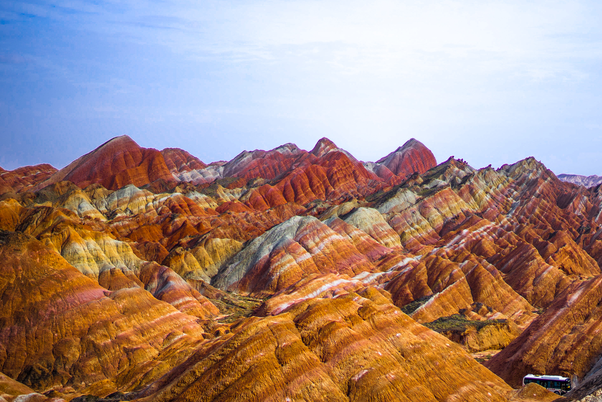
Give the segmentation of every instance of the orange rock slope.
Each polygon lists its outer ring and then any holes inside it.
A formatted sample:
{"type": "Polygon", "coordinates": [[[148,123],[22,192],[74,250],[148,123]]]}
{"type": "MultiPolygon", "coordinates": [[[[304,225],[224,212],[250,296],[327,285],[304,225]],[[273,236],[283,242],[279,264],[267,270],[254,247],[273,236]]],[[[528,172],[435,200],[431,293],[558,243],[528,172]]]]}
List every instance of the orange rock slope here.
{"type": "Polygon", "coordinates": [[[60,170],[0,172],[6,190],[0,200],[1,260],[0,292],[3,308],[0,323],[0,372],[47,397],[104,396],[121,391],[131,400],[342,400],[519,400],[529,392],[511,392],[526,373],[548,373],[595,379],[602,348],[597,336],[601,318],[596,309],[602,256],[600,188],[588,189],[560,181],[533,157],[501,168],[476,170],[454,157],[438,165],[427,147],[413,139],[377,162],[362,162],[327,139],[321,139],[310,152],[289,143],[269,151],[244,151],[232,160],[206,164],[181,149],[146,150],[127,137],[117,137],[60,170]],[[506,348],[482,367],[466,351],[506,348]],[[444,330],[454,319],[466,324],[461,330],[444,330]]]}
{"type": "Polygon", "coordinates": [[[187,357],[186,349],[191,350],[203,339],[204,331],[195,318],[179,311],[168,303],[159,301],[141,287],[134,286],[113,290],[107,290],[69,264],[57,253],[29,235],[2,231],[0,235],[0,257],[3,262],[0,268],[0,297],[2,301],[0,339],[0,371],[12,378],[38,391],[56,390],[65,394],[87,390],[104,394],[117,388],[137,386],[158,377],[187,357]]]}

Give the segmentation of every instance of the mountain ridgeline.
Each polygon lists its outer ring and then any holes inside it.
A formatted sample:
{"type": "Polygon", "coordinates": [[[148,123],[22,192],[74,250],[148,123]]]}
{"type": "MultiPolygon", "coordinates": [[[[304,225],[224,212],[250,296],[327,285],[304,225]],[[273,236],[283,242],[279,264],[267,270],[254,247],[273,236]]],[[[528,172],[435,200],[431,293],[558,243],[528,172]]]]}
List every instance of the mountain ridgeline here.
{"type": "Polygon", "coordinates": [[[244,151],[230,161],[205,163],[182,149],[144,149],[126,135],[111,140],[59,170],[43,164],[0,173],[0,400],[72,401],[553,401],[558,396],[534,384],[521,388],[523,376],[530,373],[562,375],[575,379],[569,398],[584,398],[602,385],[602,195],[599,188],[564,182],[532,157],[497,169],[476,169],[453,157],[439,164],[428,147],[413,138],[377,162],[362,162],[324,137],[309,152],[289,143],[269,151],[244,151]]]}

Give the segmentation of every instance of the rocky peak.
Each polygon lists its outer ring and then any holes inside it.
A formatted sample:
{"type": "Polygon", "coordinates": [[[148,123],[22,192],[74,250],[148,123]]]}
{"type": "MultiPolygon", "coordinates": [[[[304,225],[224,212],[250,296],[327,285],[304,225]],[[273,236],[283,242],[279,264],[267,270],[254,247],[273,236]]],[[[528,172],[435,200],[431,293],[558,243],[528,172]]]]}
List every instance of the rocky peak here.
{"type": "Polygon", "coordinates": [[[100,146],[97,148],[102,148],[103,146],[111,143],[114,144],[129,144],[134,143],[137,147],[138,145],[132,138],[127,135],[120,135],[122,136],[117,136],[110,139],[100,146]]]}
{"type": "Polygon", "coordinates": [[[95,149],[82,157],[80,159],[93,155],[101,155],[104,157],[109,156],[106,154],[112,154],[118,152],[122,152],[138,150],[142,149],[133,139],[126,135],[123,135],[112,138],[99,146],[95,149]]]}
{"type": "MultiPolygon", "coordinates": [[[[417,140],[413,138],[409,139],[411,140],[406,141],[403,145],[399,147],[394,151],[377,161],[376,163],[382,163],[386,164],[391,162],[397,156],[403,155],[413,151],[415,152],[428,154],[429,152],[432,156],[432,153],[424,144],[417,140]]],[[[435,159],[433,155],[433,160],[435,159]]]]}
{"type": "Polygon", "coordinates": [[[166,164],[162,154],[154,149],[141,147],[127,135],[123,135],[111,139],[54,174],[47,180],[37,186],[34,190],[40,189],[57,182],[65,180],[71,181],[82,188],[94,183],[100,183],[106,188],[115,190],[129,184],[133,184],[137,186],[142,186],[157,180],[175,181],[166,164]]]}
{"type": "Polygon", "coordinates": [[[414,138],[410,138],[409,140],[400,147],[399,146],[395,152],[399,152],[411,149],[415,149],[420,150],[427,147],[424,144],[414,138]]]}
{"type": "Polygon", "coordinates": [[[132,139],[126,135],[122,135],[111,139],[102,144],[92,151],[79,158],[68,166],[71,166],[79,162],[82,163],[94,159],[99,159],[99,161],[112,160],[115,154],[119,154],[140,151],[142,148],[132,139]]]}
{"type": "Polygon", "coordinates": [[[602,183],[602,176],[593,175],[589,176],[576,175],[572,174],[561,174],[557,177],[562,181],[571,183],[589,188],[594,187],[602,183]]]}
{"type": "Polygon", "coordinates": [[[179,173],[207,167],[207,165],[197,158],[186,151],[178,148],[164,148],[161,152],[170,171],[175,174],[179,173]]]}
{"type": "Polygon", "coordinates": [[[286,143],[272,150],[282,154],[291,155],[295,155],[301,152],[301,151],[296,144],[290,143],[286,143]]]}
{"type": "Polygon", "coordinates": [[[430,150],[418,140],[411,138],[403,146],[399,147],[393,152],[377,161],[376,165],[384,166],[394,174],[406,177],[415,172],[423,173],[437,165],[436,159],[430,150]]]}
{"type": "Polygon", "coordinates": [[[321,157],[333,151],[340,150],[332,141],[325,137],[322,137],[316,144],[310,153],[318,157],[321,157]]]}
{"type": "Polygon", "coordinates": [[[530,177],[538,173],[543,173],[548,169],[540,162],[531,156],[522,160],[510,165],[506,164],[506,165],[501,166],[499,170],[505,172],[511,177],[515,179],[525,174],[526,174],[530,177]]]}

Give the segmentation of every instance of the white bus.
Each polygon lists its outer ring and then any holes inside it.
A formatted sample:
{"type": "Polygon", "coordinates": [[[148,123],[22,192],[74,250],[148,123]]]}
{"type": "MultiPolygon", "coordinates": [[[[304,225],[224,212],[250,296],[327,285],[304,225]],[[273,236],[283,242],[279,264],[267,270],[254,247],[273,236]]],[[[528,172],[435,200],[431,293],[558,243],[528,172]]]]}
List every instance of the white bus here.
{"type": "Polygon", "coordinates": [[[523,379],[523,385],[530,383],[536,383],[549,390],[557,394],[562,395],[570,391],[571,387],[571,382],[569,378],[560,376],[550,375],[541,375],[527,374],[523,379]]]}

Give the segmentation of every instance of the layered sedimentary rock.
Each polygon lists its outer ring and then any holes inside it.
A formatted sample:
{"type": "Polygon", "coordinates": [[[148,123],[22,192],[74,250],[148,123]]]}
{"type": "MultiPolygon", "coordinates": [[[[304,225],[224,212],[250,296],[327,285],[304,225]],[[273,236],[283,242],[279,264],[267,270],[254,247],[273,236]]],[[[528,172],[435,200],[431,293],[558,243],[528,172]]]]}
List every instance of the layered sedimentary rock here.
{"type": "Polygon", "coordinates": [[[266,184],[252,191],[244,198],[253,208],[264,209],[291,202],[303,205],[316,200],[345,200],[349,198],[365,196],[376,188],[381,188],[385,184],[373,173],[365,169],[363,165],[349,154],[326,139],[321,139],[310,153],[302,153],[289,168],[274,184],[266,184]]]}
{"type": "Polygon", "coordinates": [[[584,377],[592,367],[592,365],[602,353],[602,340],[597,335],[602,329],[602,277],[598,276],[587,281],[579,281],[574,283],[559,296],[543,315],[539,317],[508,347],[488,362],[487,366],[504,377],[512,385],[519,384],[523,376],[529,373],[545,373],[584,377]]]}
{"type": "Polygon", "coordinates": [[[573,385],[577,385],[567,394],[567,397],[580,402],[594,402],[602,397],[602,373],[600,369],[600,360],[598,360],[593,368],[583,380],[573,385]]]}
{"type": "Polygon", "coordinates": [[[389,225],[379,212],[374,209],[360,207],[344,218],[346,222],[356,227],[369,235],[377,241],[385,246],[390,248],[401,247],[401,244],[399,236],[389,225]]]}
{"type": "Polygon", "coordinates": [[[37,185],[33,189],[40,189],[48,185],[65,180],[70,181],[83,188],[91,184],[98,183],[109,189],[118,189],[128,184],[140,186],[159,180],[175,182],[162,154],[158,150],[142,148],[130,138],[122,135],[107,142],[95,150],[81,157],[54,174],[47,180],[37,185]]]}
{"type": "Polygon", "coordinates": [[[560,180],[571,183],[586,187],[594,187],[602,183],[602,177],[595,175],[586,176],[569,174],[561,174],[557,176],[560,180]]]}
{"type": "Polygon", "coordinates": [[[167,148],[160,151],[165,161],[167,167],[174,176],[180,174],[194,170],[203,169],[207,167],[207,165],[197,158],[184,150],[177,148],[167,148]]]}
{"type": "Polygon", "coordinates": [[[129,287],[113,291],[107,290],[69,264],[59,255],[28,235],[2,231],[0,235],[0,257],[3,262],[0,266],[0,299],[2,303],[0,337],[0,371],[36,390],[58,389],[62,394],[85,390],[105,395],[116,389],[128,389],[152,380],[183,360],[189,350],[203,340],[203,330],[192,316],[181,313],[169,304],[159,301],[142,288],[129,287]]]}
{"type": "Polygon", "coordinates": [[[220,162],[192,170],[178,176],[182,181],[189,181],[196,184],[207,183],[219,178],[230,177],[239,177],[249,179],[272,179],[289,170],[296,160],[307,155],[307,151],[300,150],[295,144],[285,144],[270,151],[254,150],[256,151],[243,151],[232,160],[228,162],[220,162]]]}
{"type": "Polygon", "coordinates": [[[533,383],[530,383],[512,392],[510,395],[509,399],[511,402],[516,401],[533,402],[537,401],[544,402],[550,402],[555,401],[559,399],[558,395],[552,392],[537,384],[533,383]]]}
{"type": "Polygon", "coordinates": [[[55,173],[57,172],[57,169],[48,164],[40,164],[40,165],[21,167],[11,171],[8,171],[0,168],[0,195],[8,193],[17,193],[26,191],[34,187],[38,184],[46,180],[55,173]]]}
{"type": "Polygon", "coordinates": [[[420,142],[412,138],[395,151],[374,163],[369,163],[365,164],[367,168],[371,170],[382,178],[387,179],[394,175],[404,178],[416,172],[421,174],[436,166],[436,159],[430,150],[420,142]]]}
{"type": "Polygon", "coordinates": [[[64,402],[64,399],[60,398],[53,398],[52,400],[41,394],[37,393],[30,388],[20,383],[1,373],[0,374],[0,402],[12,402],[16,400],[20,402],[22,401],[33,402],[64,402]]]}
{"type": "Polygon", "coordinates": [[[159,382],[137,396],[147,396],[141,400],[167,401],[178,400],[244,400],[271,401],[292,400],[315,401],[406,400],[427,401],[446,400],[503,401],[510,390],[508,386],[466,355],[463,350],[446,339],[412,321],[376,292],[367,291],[363,296],[351,294],[334,299],[314,299],[303,302],[276,316],[249,320],[232,327],[230,335],[201,349],[185,363],[159,382]],[[232,367],[237,369],[225,371],[222,367],[232,367]]]}
{"type": "Polygon", "coordinates": [[[502,349],[509,345],[519,334],[519,330],[513,322],[508,320],[474,320],[466,319],[475,313],[483,315],[488,314],[487,307],[481,304],[476,304],[472,311],[461,310],[465,315],[456,314],[449,317],[442,317],[428,324],[428,327],[445,336],[456,343],[463,345],[468,352],[478,352],[492,349],[497,350],[502,349]]]}
{"type": "Polygon", "coordinates": [[[357,273],[374,269],[373,264],[347,239],[343,237],[315,218],[311,217],[293,217],[255,239],[242,251],[228,261],[212,282],[216,287],[260,294],[281,290],[293,284],[308,275],[333,272],[353,275],[357,273]]]}
{"type": "Polygon", "coordinates": [[[231,161],[210,165],[205,168],[188,171],[177,176],[181,180],[189,181],[196,184],[208,183],[220,178],[235,177],[246,179],[278,180],[278,185],[265,184],[247,196],[248,202],[255,208],[268,208],[288,202],[306,203],[316,199],[335,199],[344,196],[352,196],[365,195],[376,188],[389,184],[391,177],[396,176],[396,182],[414,172],[422,173],[436,164],[434,157],[428,149],[415,140],[409,142],[394,153],[386,161],[373,164],[362,164],[347,152],[339,148],[329,140],[323,137],[310,152],[298,149],[294,144],[286,144],[270,151],[244,151],[231,161]],[[388,171],[389,164],[396,173],[382,174],[383,169],[388,171]]]}
{"type": "Polygon", "coordinates": [[[181,149],[145,150],[125,136],[110,141],[57,172],[23,170],[23,177],[11,176],[10,189],[0,200],[0,225],[3,235],[0,291],[4,308],[0,329],[0,371],[36,391],[68,398],[84,394],[105,396],[116,391],[144,400],[468,400],[520,400],[522,393],[511,394],[503,379],[516,387],[526,372],[574,375],[581,380],[597,370],[602,352],[596,336],[601,320],[596,309],[602,256],[602,190],[563,182],[532,157],[497,169],[476,169],[453,157],[437,166],[431,151],[414,139],[375,163],[363,162],[324,138],[309,152],[288,143],[269,151],[244,151],[231,160],[206,164],[181,149]],[[495,375],[471,359],[465,351],[506,348],[488,363],[495,375]],[[469,327],[438,335],[420,324],[436,328],[460,316],[469,327]]]}

